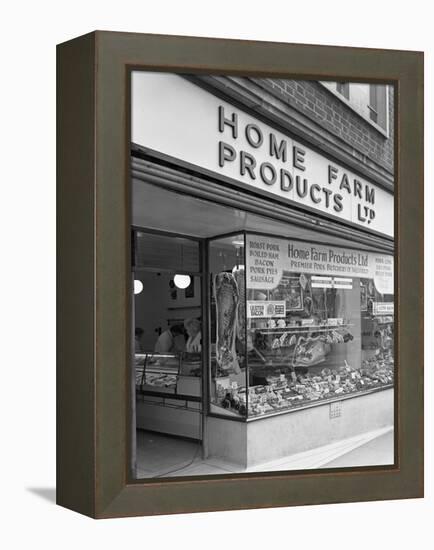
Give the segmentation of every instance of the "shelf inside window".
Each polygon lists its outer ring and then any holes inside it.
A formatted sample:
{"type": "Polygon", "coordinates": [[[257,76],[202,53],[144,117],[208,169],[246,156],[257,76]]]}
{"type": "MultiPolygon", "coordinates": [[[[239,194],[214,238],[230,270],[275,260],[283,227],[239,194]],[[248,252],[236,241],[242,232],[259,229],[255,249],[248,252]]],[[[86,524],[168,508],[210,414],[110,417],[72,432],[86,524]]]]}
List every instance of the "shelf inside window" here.
{"type": "Polygon", "coordinates": [[[317,333],[320,332],[329,332],[331,331],[354,326],[353,324],[343,324],[341,325],[332,325],[328,326],[324,325],[316,325],[296,326],[277,328],[279,327],[269,328],[262,328],[258,329],[254,328],[248,329],[263,334],[268,334],[272,335],[275,334],[292,333],[309,332],[309,331],[317,333]]]}

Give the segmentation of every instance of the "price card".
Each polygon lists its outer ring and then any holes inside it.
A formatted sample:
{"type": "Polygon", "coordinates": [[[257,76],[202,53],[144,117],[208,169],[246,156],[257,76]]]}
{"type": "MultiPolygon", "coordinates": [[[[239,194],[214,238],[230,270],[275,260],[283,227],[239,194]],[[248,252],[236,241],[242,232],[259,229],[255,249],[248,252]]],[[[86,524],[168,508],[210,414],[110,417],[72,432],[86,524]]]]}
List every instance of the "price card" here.
{"type": "Polygon", "coordinates": [[[286,318],[286,303],[284,300],[276,301],[272,301],[257,300],[253,301],[247,301],[247,318],[269,318],[273,317],[286,318]]]}

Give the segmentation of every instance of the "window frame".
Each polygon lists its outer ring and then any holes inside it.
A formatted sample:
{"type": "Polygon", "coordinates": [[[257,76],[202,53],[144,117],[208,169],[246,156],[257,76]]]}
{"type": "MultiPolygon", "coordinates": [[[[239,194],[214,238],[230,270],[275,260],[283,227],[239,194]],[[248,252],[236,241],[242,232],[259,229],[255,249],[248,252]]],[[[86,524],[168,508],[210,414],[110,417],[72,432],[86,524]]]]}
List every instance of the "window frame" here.
{"type": "MultiPolygon", "coordinates": [[[[337,90],[337,87],[332,87],[332,84],[339,84],[335,81],[322,81],[318,80],[319,84],[348,107],[350,109],[386,138],[390,138],[389,102],[389,92],[390,84],[377,84],[365,83],[370,86],[375,85],[375,86],[382,85],[386,87],[385,100],[385,128],[364,114],[351,103],[351,88],[349,85],[349,100],[342,93],[337,90]]],[[[370,106],[370,102],[367,105],[369,111],[371,111],[370,106]]],[[[347,83],[351,85],[352,81],[347,83]]]]}

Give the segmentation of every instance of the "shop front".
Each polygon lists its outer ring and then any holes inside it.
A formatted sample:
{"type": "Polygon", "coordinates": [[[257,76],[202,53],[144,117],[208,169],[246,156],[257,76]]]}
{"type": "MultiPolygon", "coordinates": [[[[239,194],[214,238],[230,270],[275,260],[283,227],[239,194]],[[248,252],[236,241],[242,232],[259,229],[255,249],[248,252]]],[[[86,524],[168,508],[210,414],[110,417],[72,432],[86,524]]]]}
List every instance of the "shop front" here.
{"type": "Polygon", "coordinates": [[[248,468],[394,424],[394,323],[393,194],[355,170],[347,168],[315,145],[300,141],[276,123],[256,116],[251,105],[241,107],[181,76],[141,72],[132,73],[132,277],[135,282],[134,314],[135,337],[136,425],[139,430],[200,441],[203,457],[215,457],[248,468]]]}

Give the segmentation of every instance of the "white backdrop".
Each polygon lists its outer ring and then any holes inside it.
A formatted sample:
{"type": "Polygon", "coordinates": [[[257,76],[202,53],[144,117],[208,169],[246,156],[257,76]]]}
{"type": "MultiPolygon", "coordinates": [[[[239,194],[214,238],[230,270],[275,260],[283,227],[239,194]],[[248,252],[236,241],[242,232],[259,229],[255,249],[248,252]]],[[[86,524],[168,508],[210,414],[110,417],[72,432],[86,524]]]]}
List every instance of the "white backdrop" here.
{"type": "MultiPolygon", "coordinates": [[[[123,0],[56,2],[7,2],[2,10],[0,41],[2,54],[1,117],[1,196],[2,275],[1,388],[2,451],[1,486],[3,512],[0,542],[4,548],[86,548],[151,547],[201,548],[289,548],[386,548],[433,547],[433,399],[432,348],[427,346],[426,373],[427,402],[426,411],[427,452],[426,498],[421,500],[306,507],[100,521],[96,522],[54,505],[55,460],[55,44],[95,29],[160,33],[419,50],[426,51],[426,152],[433,151],[433,99],[434,50],[430,3],[422,0],[385,2],[370,0],[350,5],[336,0],[304,2],[268,0],[202,2],[167,0],[163,3],[123,0]]],[[[427,299],[426,334],[433,334],[432,255],[426,259],[427,299]]],[[[426,162],[427,205],[433,204],[433,155],[426,162]]],[[[433,216],[427,217],[426,236],[428,250],[433,229],[433,216]]]]}

